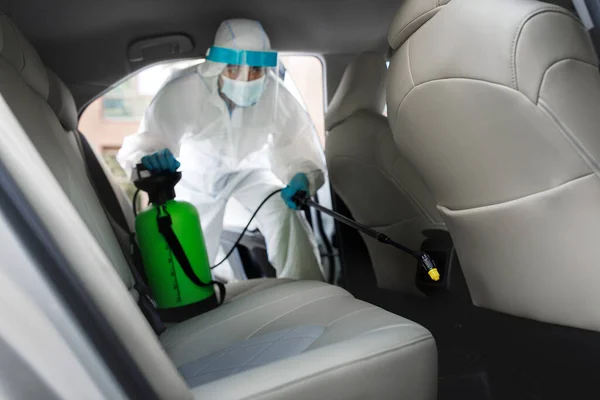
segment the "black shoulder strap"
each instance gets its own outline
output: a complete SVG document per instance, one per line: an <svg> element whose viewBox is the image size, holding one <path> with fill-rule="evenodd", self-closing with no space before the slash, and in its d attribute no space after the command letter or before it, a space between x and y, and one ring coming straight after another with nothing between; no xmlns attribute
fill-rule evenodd
<svg viewBox="0 0 600 400"><path fill-rule="evenodd" d="M125 230L129 231L130 229L127 219L112 185L107 176L96 155L92 149L87 139L80 132L76 132L79 145L89 177L97 193L107 212L111 215L115 222Z"/></svg>
<svg viewBox="0 0 600 400"><path fill-rule="evenodd" d="M87 175L111 226L132 273L135 283L134 287L139 295L138 304L142 312L157 335L163 333L166 329L157 312L149 290L141 275L144 271L134 235L130 232L125 215L113 189L87 139L79 132L75 130L74 134L85 165ZM111 204L112 214L107 211L107 202Z"/></svg>
<svg viewBox="0 0 600 400"><path fill-rule="evenodd" d="M226 291L224 283L218 281L212 280L206 283L199 278L194 271L179 240L174 232L172 228L172 221L171 216L166 213L158 218L159 232L162 234L182 269L190 281L191 281L198 286L203 287L217 285L220 292L220 296L219 305L221 305L225 299Z"/></svg>

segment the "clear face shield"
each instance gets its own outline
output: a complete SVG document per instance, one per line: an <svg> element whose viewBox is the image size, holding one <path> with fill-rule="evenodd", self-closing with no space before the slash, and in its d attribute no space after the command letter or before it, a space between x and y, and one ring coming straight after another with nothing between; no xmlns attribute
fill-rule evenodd
<svg viewBox="0 0 600 400"><path fill-rule="evenodd" d="M240 50L214 46L209 49L206 57L206 61L202 66L200 74L206 77L213 77L213 87L228 106L234 124L244 123L253 125L272 121L276 112L278 95L281 80L278 76L279 67L277 51L262 51Z"/></svg>
<svg viewBox="0 0 600 400"><path fill-rule="evenodd" d="M226 124L236 129L234 139L221 141L211 154L220 156L223 165L229 164L229 168L271 169L282 182L287 183L298 171L306 171L310 181L313 173L320 173L324 168L324 158L322 148L309 115L292 93L286 89L279 74L280 63L276 51L248 51L212 46L207 54L205 62L199 66L198 72L211 92L213 102L221 107L226 103L229 113ZM239 160L244 160L244 165L239 164ZM227 146L227 152L221 149Z"/></svg>

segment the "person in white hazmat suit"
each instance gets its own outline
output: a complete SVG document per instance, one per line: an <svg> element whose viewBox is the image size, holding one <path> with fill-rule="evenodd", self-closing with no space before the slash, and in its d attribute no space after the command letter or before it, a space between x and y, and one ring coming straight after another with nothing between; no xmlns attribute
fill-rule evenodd
<svg viewBox="0 0 600 400"><path fill-rule="evenodd" d="M283 200L277 197L269 199L256 216L257 224L266 241L268 256L279 277L302 279L324 280L318 248L310 227L291 199L297 191L303 190L313 195L324 182L324 155L311 120L300 104L283 86L277 72L277 53L271 50L270 41L259 22L245 19L223 21L218 29L213 46L209 49L205 62L185 71L165 84L155 97L145 114L139 132L125 138L117 159L130 177L137 163L142 162L151 172L181 168L182 178L176 189L177 198L194 204L199 212L210 262L214 265L218 253L225 209L228 198L233 197L250 211L254 211L269 194L288 183L281 193Z"/></svg>

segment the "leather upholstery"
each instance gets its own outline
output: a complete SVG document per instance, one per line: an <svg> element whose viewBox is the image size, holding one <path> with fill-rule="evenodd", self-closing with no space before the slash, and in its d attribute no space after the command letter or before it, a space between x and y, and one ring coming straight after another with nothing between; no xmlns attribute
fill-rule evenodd
<svg viewBox="0 0 600 400"><path fill-rule="evenodd" d="M474 304L495 310L542 321L595 330L600 330L600 318L595 305L599 299L595 280L600 249L596 242L600 231L600 183L598 179L600 79L597 58L588 35L578 19L562 8L534 1L514 0L452 0L405 40L390 40L395 52L389 69L388 94L389 120L399 149L413 164L431 189L454 240ZM392 26L389 37L394 37L401 27Z"/></svg>
<svg viewBox="0 0 600 400"><path fill-rule="evenodd" d="M315 281L291 281L245 296L242 301L233 301L205 314L171 328L160 338L165 350L180 369L195 364L196 360L229 350L237 344L271 333L304 326L325 327L323 331L298 355L253 368L194 388L193 393L197 398L308 399L316 398L331 399L395 398L436 399L436 354L434 341L424 328L372 305L355 299L343 289Z"/></svg>
<svg viewBox="0 0 600 400"><path fill-rule="evenodd" d="M414 249L418 249L424 239L421 231L427 227L440 225L442 221L432 196L411 164L399 154L386 118L381 114L385 97L386 64L382 55L375 53L364 53L351 63L345 73L328 111L326 119L329 123L326 145L326 154L330 180L336 192L342 199L358 222L365 224ZM416 273L416 262L414 258L363 234L364 241L367 246L379 287L419 294L414 284Z"/></svg>
<svg viewBox="0 0 600 400"><path fill-rule="evenodd" d="M46 70L37 53L6 15L0 13L0 56L17 71L25 82L43 98L46 99L48 95L48 83L46 75Z"/></svg>
<svg viewBox="0 0 600 400"><path fill-rule="evenodd" d="M395 49L399 47L418 29L428 21L446 4L451 0L422 0L420 1L412 0L402 2L400 9L396 13L389 32L388 39L391 48Z"/></svg>
<svg viewBox="0 0 600 400"><path fill-rule="evenodd" d="M290 357L302 353L324 333L326 327L317 325L302 325L252 337L238 342L224 349L212 353L199 359L183 365L178 368L180 372L190 386L197 386L238 373Z"/></svg>
<svg viewBox="0 0 600 400"><path fill-rule="evenodd" d="M74 99L64 82L52 71L48 69L46 69L49 83L49 88L48 103L54 111L65 131L67 137L72 146L75 150L77 157L81 158L79 147L76 137L78 130L78 118L77 111ZM114 210L110 209L111 203L105 204L109 213L114 216L118 213L123 212L130 231L135 231L135 217L133 214L131 201L121 187L113 178L110 169L97 153L98 164L107 178L111 187L117 198L121 210ZM92 146L92 151L96 151ZM100 201L104 200L101 197Z"/></svg>
<svg viewBox="0 0 600 400"><path fill-rule="evenodd" d="M133 278L111 228L86 174L82 158L79 154L72 133L64 130L47 101L49 88L48 78L45 67L41 63L37 54L5 15L0 15L0 26L3 46L0 52L0 92L36 147L64 190L67 194L95 237L102 245L128 288L133 289ZM21 64L15 62L18 58ZM17 58L15 54L21 54Z"/></svg>
<svg viewBox="0 0 600 400"><path fill-rule="evenodd" d="M74 99L66 85L62 81L55 73L48 69L46 71L48 77L49 85L48 103L55 112L59 120L65 129L69 131L76 131L78 126L78 121L77 110Z"/></svg>
<svg viewBox="0 0 600 400"><path fill-rule="evenodd" d="M259 280L230 286L228 302L216 309L180 324L174 324L158 339L151 330L136 304L131 273L100 203L86 174L83 161L73 140L73 118L76 114L69 93L55 93L66 88L55 75L34 67L38 59L5 16L0 18L2 40L0 48L0 109L3 134L0 138L0 161L9 172L65 258L65 268L70 268L92 301L105 318L159 397L163 399L213 398L215 389L220 399L265 398L395 398L399 394L408 399L434 399L436 395L437 365L435 342L427 330L412 322L355 299L348 292L336 287L316 282L291 282L284 280ZM188 368L207 362L205 357L220 351L235 350L235 361L240 361L243 355L239 352L255 334L257 342L276 331L292 332L307 326L326 327L308 343L293 335L289 346L264 346L265 351L277 349L277 354L253 353L266 365L256 365L250 360L235 364L238 373L201 385L190 378L187 386L177 367L187 376ZM20 50L6 47L6 43L21 43L25 67L5 58ZM44 92L41 77L52 92ZM32 54L32 66L28 67L27 54ZM13 112L6 113L5 101ZM249 364L255 368L243 371Z"/></svg>
<svg viewBox="0 0 600 400"><path fill-rule="evenodd" d="M383 55L373 52L366 52L359 55L345 71L334 95L328 107L325 119L325 129L330 130L356 112L362 110L369 111L380 114L385 106L385 90L386 68Z"/></svg>

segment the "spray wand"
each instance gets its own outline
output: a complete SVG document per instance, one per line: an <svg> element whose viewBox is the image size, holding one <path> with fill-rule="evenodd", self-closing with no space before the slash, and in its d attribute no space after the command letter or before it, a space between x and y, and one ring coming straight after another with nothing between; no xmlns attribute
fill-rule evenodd
<svg viewBox="0 0 600 400"><path fill-rule="evenodd" d="M425 269L430 278L434 281L439 281L440 275L432 258L427 253L419 251L415 251L401 244L394 241L386 235L376 231L340 214L324 207L312 200L305 191L299 191L294 195L292 199L300 209L305 209L311 207L332 217L340 222L349 226L377 240L382 243L390 245L412 256L418 260L420 266Z"/></svg>

